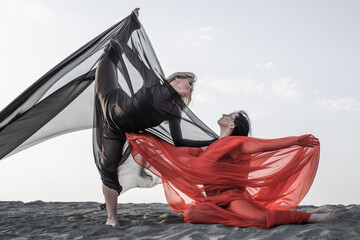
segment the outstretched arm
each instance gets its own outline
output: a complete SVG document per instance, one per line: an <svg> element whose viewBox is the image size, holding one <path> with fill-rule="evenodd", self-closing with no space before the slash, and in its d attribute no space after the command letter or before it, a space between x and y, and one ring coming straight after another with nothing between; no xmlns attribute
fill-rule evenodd
<svg viewBox="0 0 360 240"><path fill-rule="evenodd" d="M169 121L169 126L171 135L175 145L178 146L198 147L201 147L209 145L216 140L198 140L184 139L182 136L181 128L180 127L180 123L181 119L179 118L174 118L170 120Z"/></svg>
<svg viewBox="0 0 360 240"><path fill-rule="evenodd" d="M294 145L298 145L304 147L314 147L320 144L318 139L312 135L310 134L300 136L296 137L290 137L275 139L268 140L250 141L244 143L241 147L241 151L246 154L252 154L256 153L269 151L283 149L281 148L286 148Z"/></svg>

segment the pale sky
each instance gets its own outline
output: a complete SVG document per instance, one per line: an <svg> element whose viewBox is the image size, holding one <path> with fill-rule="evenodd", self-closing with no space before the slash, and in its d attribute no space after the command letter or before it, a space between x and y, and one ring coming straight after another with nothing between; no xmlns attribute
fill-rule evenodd
<svg viewBox="0 0 360 240"><path fill-rule="evenodd" d="M359 93L360 85L360 1L276 1L234 1L167 1L163 0L123 1L72 1L68 0L46 1L20 1L0 0L1 53L0 58L0 109L2 109L30 85L58 63L91 39L127 15L136 7L140 7L140 20L144 26L166 75L176 71L194 71L198 76L191 108L205 123L218 133L217 119L223 114L238 109L245 109L249 114L252 122L253 136L261 138L274 138L312 133L321 140L321 158L316 178L308 194L301 204L343 204L360 203L360 194L358 190L360 161L360 97ZM0 201L92 201L103 202L100 179L93 160L90 130L60 136L30 148L0 161ZM119 202L165 202L161 186L151 189L133 189L119 197Z"/></svg>

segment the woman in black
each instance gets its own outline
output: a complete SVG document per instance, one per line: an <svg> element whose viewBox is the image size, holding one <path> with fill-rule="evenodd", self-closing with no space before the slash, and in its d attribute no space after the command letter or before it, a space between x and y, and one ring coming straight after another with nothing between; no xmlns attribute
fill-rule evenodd
<svg viewBox="0 0 360 240"><path fill-rule="evenodd" d="M149 69L136 52L128 46L128 40L135 30L141 27L137 17L139 9L135 9L128 21L124 23L121 34L111 40L104 53L100 58L95 77L95 106L96 140L98 150L96 163L103 183L102 187L108 214L107 225L115 226L119 225L116 214L117 206L117 198L122 189L118 181L117 169L121 162L124 145L126 141L125 133L138 132L158 125L167 120L173 143L178 146L190 146L197 147L209 144L213 141L195 141L182 138L180 123L182 109L190 101L194 82L196 78L193 73L185 72L175 73L164 81L151 69ZM121 88L118 78L130 81L128 69L134 67L143 80L143 85L137 90L130 88L126 90Z"/></svg>

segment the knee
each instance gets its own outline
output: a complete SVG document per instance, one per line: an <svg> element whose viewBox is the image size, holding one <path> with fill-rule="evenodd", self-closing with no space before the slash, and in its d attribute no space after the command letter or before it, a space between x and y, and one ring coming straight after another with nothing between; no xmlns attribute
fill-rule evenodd
<svg viewBox="0 0 360 240"><path fill-rule="evenodd" d="M103 168L113 173L117 172L117 168L118 164L117 162L112 160L105 157L101 159L101 164L102 168Z"/></svg>
<svg viewBox="0 0 360 240"><path fill-rule="evenodd" d="M258 207L247 202L239 201L235 200L235 201L230 202L227 209L236 214L242 218L247 220L250 223L265 223L266 221L266 210L264 209L258 208Z"/></svg>
<svg viewBox="0 0 360 240"><path fill-rule="evenodd" d="M96 77L99 78L103 78L116 77L117 75L117 69L116 65L108 54L105 53L101 58L98 63L96 73Z"/></svg>

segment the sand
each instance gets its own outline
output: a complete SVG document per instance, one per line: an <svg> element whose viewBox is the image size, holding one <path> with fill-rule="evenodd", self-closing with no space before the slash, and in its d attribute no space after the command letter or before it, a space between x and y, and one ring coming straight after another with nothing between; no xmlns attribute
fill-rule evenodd
<svg viewBox="0 0 360 240"><path fill-rule="evenodd" d="M118 204L120 228L115 228L104 225L106 218L106 210L100 210L100 204L95 202L47 202L37 201L28 203L18 202L0 202L0 239L103 239L113 240L118 239L206 239L212 240L229 239L326 239L360 239L360 205L326 205L317 207L313 206L300 206L296 209L309 212L325 212L334 211L339 218L335 221L323 223L296 225L285 225L266 230L254 227L248 228L230 227L216 224L208 225L184 224L182 214L171 211L166 204L155 203L151 204Z"/></svg>

